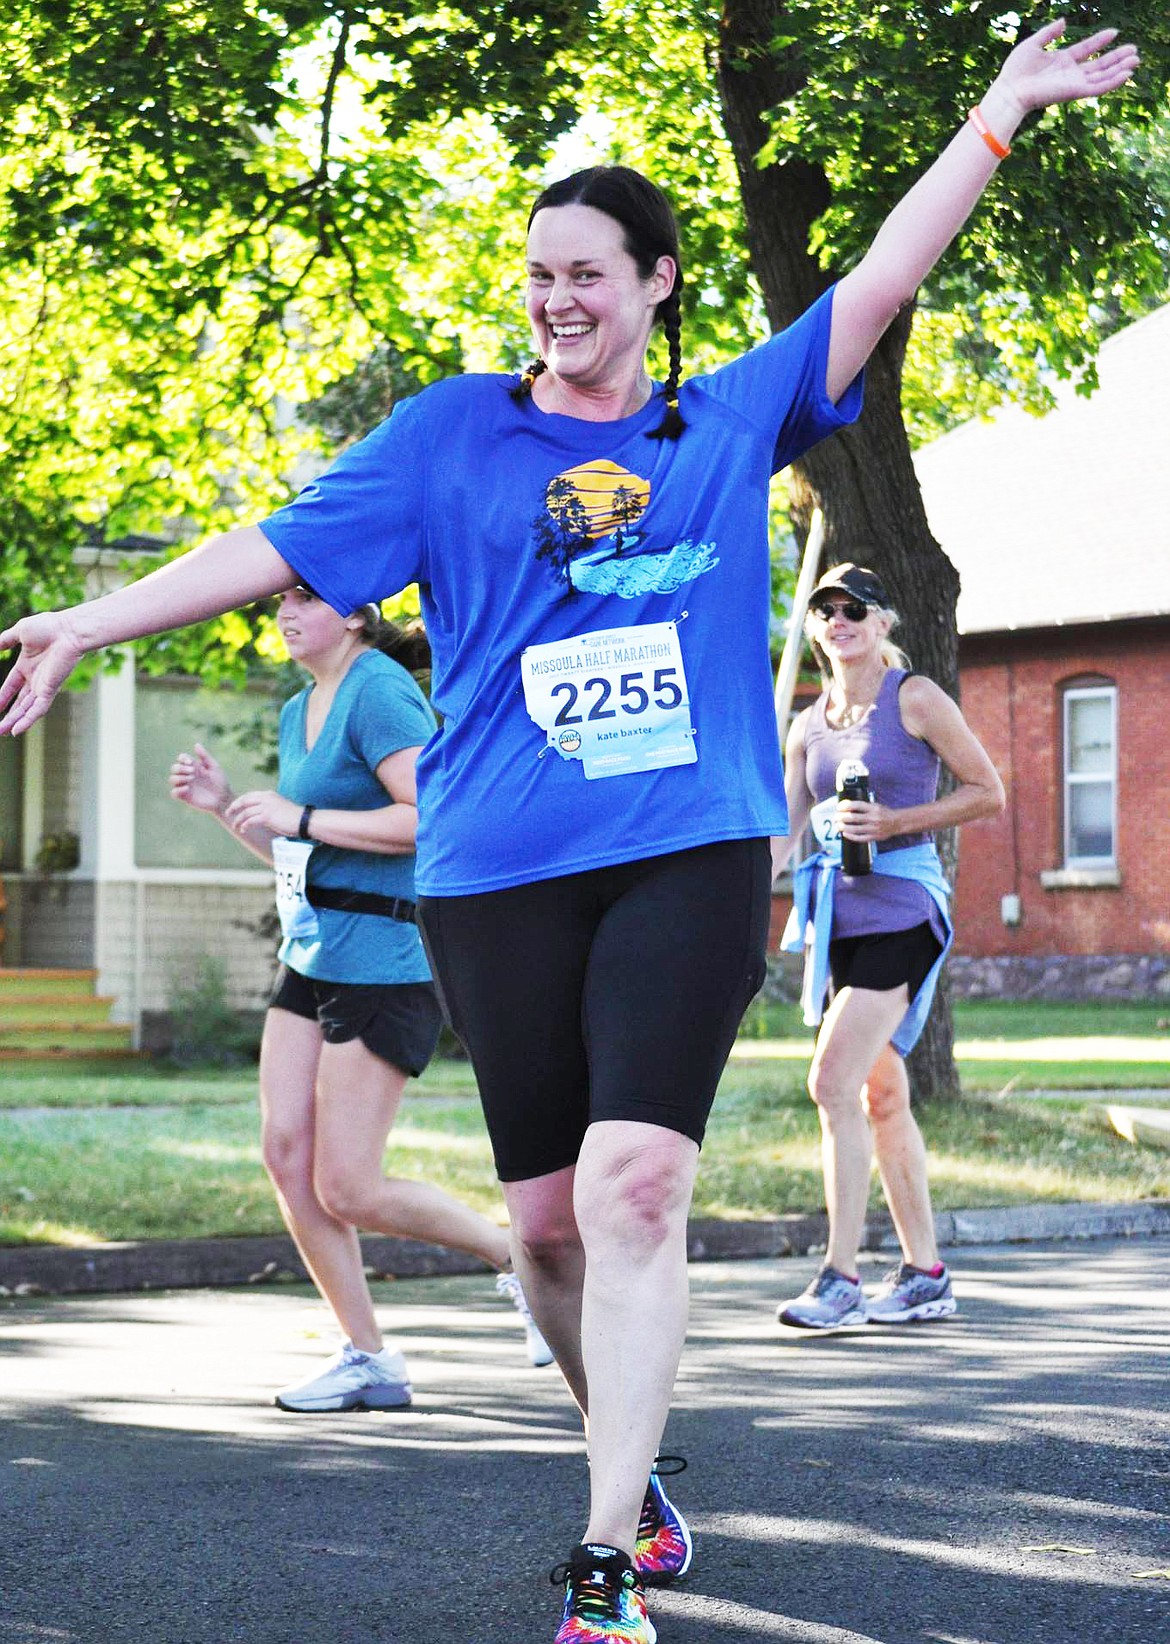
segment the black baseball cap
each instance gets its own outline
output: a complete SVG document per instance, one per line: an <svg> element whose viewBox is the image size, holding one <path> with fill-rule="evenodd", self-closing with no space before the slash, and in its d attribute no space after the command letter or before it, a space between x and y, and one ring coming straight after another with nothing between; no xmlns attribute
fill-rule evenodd
<svg viewBox="0 0 1170 1644"><path fill-rule="evenodd" d="M880 609L889 609L890 599L880 578L871 570L847 562L830 568L816 585L810 597L810 606L815 606L820 595L835 592L844 593L853 598Z"/></svg>

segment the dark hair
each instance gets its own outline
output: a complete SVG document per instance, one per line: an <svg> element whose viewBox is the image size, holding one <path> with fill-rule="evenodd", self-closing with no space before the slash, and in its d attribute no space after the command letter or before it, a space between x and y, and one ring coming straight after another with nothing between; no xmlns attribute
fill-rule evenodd
<svg viewBox="0 0 1170 1644"><path fill-rule="evenodd" d="M401 625L384 617L377 605L372 602L361 607L354 614L362 616L363 622L359 635L363 641L391 658L416 676L429 674L431 666L431 651L428 637L420 617Z"/></svg>
<svg viewBox="0 0 1170 1644"><path fill-rule="evenodd" d="M663 390L666 407L661 424L647 435L654 439L677 439L686 426L678 407L678 391L681 372L681 317L680 296L683 280L678 231L672 208L663 192L643 174L622 165L588 167L548 186L537 196L527 220L530 227L539 210L572 204L582 204L605 213L622 227L625 248L634 260L640 277L648 280L662 256L672 257L677 271L671 292L657 306L655 319L663 324L669 352L669 371ZM511 395L518 401L530 395L536 378L547 368L544 361L538 358L525 369Z"/></svg>

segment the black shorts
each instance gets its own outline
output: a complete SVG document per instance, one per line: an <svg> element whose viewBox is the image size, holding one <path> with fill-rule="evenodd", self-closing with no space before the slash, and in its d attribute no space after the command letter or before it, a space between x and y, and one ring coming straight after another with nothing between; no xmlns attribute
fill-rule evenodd
<svg viewBox="0 0 1170 1644"><path fill-rule="evenodd" d="M318 1022L327 1043L340 1044L358 1038L376 1057L413 1076L421 1074L434 1054L442 1024L442 1015L433 984L428 982L393 984L351 984L308 978L281 964L268 1005Z"/></svg>
<svg viewBox="0 0 1170 1644"><path fill-rule="evenodd" d="M420 898L419 919L445 1012L472 1059L501 1181L527 1180L575 1164L588 1125L599 1120L624 1119L660 1125L701 1142L714 1094L744 1011L764 980L770 905L771 855L766 838L725 842L478 895Z"/></svg>
<svg viewBox="0 0 1170 1644"><path fill-rule="evenodd" d="M834 994L848 986L876 991L890 991L906 983L910 1000L915 997L938 957L942 946L927 921L913 927L899 931L833 939L830 943L829 956Z"/></svg>

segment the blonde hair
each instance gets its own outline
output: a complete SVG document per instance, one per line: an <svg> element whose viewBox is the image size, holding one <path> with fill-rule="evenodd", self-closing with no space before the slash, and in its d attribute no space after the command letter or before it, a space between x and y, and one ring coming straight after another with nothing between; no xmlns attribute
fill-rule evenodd
<svg viewBox="0 0 1170 1644"><path fill-rule="evenodd" d="M912 664L907 654L887 634L881 644L881 657L885 666L912 671ZM900 623L899 613L891 608L878 608L878 614L888 619L891 631Z"/></svg>

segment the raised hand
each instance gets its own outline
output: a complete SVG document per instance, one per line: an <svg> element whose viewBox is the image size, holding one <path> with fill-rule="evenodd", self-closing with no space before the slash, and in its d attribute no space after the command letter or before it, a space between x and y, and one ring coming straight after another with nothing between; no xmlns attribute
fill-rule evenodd
<svg viewBox="0 0 1170 1644"><path fill-rule="evenodd" d="M197 809L221 816L234 797L223 768L200 743L194 743L194 753L182 753L176 757L169 774L169 784L172 797Z"/></svg>
<svg viewBox="0 0 1170 1644"><path fill-rule="evenodd" d="M0 734L21 734L46 713L60 688L87 649L78 637L69 612L52 612L23 618L0 635L0 651L19 646L19 654L0 690Z"/></svg>
<svg viewBox="0 0 1170 1644"><path fill-rule="evenodd" d="M1047 49L1063 35L1067 23L1060 17L1020 43L1006 59L995 86L1017 104L1021 114L1050 105L1098 96L1115 90L1131 78L1139 62L1138 50L1132 44L1113 45L1119 31L1111 28L1102 29L1084 39L1056 49Z"/></svg>

